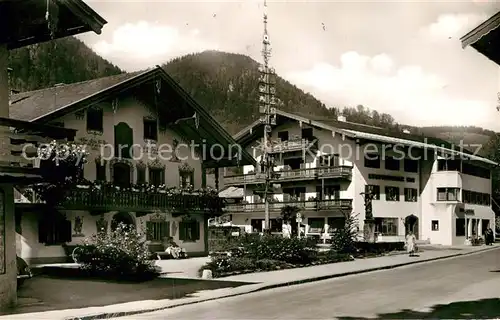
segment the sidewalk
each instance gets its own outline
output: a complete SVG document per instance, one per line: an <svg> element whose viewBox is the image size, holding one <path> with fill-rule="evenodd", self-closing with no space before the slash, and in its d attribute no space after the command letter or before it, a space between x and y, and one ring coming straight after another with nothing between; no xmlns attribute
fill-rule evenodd
<svg viewBox="0 0 500 320"><path fill-rule="evenodd" d="M500 248L497 244L492 247L467 247L421 251L420 256L411 258L406 255L387 256L375 258L363 259L354 261L323 265L304 268L290 269L233 276L219 279L220 280L249 282L251 284L230 289L226 288L213 290L201 291L192 296L177 300L148 300L101 307L91 307L80 309L59 310L40 313L9 315L0 318L11 319L70 319L74 320L93 319L99 319L144 313L190 304L244 294L284 286L327 279L366 272L388 269L402 266L471 254Z"/></svg>

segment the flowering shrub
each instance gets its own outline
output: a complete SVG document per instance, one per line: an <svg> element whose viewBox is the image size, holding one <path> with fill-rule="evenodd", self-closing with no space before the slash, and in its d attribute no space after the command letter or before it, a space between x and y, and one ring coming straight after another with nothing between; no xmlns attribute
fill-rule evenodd
<svg viewBox="0 0 500 320"><path fill-rule="evenodd" d="M40 171L46 182L33 186L33 189L42 200L49 204L56 205L63 201L67 198L67 191L81 180L83 175L83 167L87 160L88 153L83 145L72 143L59 143L53 140L52 142L39 148L38 153L40 159Z"/></svg>
<svg viewBox="0 0 500 320"><path fill-rule="evenodd" d="M96 276L126 280L136 279L139 280L146 280L157 276L158 272L153 261L150 260L150 253L146 242L141 234L136 231L134 227L127 226L120 222L115 230L109 233L103 232L99 232L90 238L85 240L83 245L79 246L79 248L76 259L81 264L81 268L86 271L91 275Z"/></svg>

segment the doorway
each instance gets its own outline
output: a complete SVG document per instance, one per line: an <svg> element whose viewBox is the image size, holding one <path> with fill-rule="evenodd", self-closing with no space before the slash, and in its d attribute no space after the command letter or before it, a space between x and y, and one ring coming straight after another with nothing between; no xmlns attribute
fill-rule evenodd
<svg viewBox="0 0 500 320"><path fill-rule="evenodd" d="M115 231L119 224L122 223L126 226L131 227L135 227L135 221L133 217L127 212L117 212L113 217L111 223L111 231Z"/></svg>
<svg viewBox="0 0 500 320"><path fill-rule="evenodd" d="M405 225L405 237L410 231L413 232L416 238L419 239L419 235L418 224L419 226L418 219L419 221L418 217L412 214L412 215L407 216L404 223Z"/></svg>

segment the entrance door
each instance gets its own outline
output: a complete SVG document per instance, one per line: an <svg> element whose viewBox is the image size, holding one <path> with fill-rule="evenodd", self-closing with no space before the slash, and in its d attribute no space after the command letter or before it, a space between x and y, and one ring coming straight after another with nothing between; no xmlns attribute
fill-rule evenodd
<svg viewBox="0 0 500 320"><path fill-rule="evenodd" d="M412 214L412 215L407 216L405 219L405 235L407 235L410 231L414 233L416 238L419 239L419 234L418 225L419 225L418 221L418 217Z"/></svg>

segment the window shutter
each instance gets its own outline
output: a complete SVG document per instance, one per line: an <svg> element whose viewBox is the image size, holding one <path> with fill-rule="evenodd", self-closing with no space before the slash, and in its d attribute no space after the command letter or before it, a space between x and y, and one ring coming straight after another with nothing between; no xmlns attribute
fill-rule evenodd
<svg viewBox="0 0 500 320"><path fill-rule="evenodd" d="M190 186L191 184L194 188L194 172L191 172L190 175Z"/></svg>
<svg viewBox="0 0 500 320"><path fill-rule="evenodd" d="M163 238L171 236L170 235L170 225L168 221L166 221L161 223L161 230L162 232L161 237L163 241Z"/></svg>
<svg viewBox="0 0 500 320"><path fill-rule="evenodd" d="M179 240L184 241L186 240L186 223L184 222L179 222Z"/></svg>
<svg viewBox="0 0 500 320"><path fill-rule="evenodd" d="M193 227L193 236L194 240L200 240L200 223L198 221L194 221L193 224L192 229Z"/></svg>
<svg viewBox="0 0 500 320"><path fill-rule="evenodd" d="M152 239L152 232L153 222L149 221L147 221L146 224L146 239L147 241L151 241Z"/></svg>
<svg viewBox="0 0 500 320"><path fill-rule="evenodd" d="M72 224L70 220L63 220L61 224L61 241L59 242L64 243L71 242L72 240Z"/></svg>
<svg viewBox="0 0 500 320"><path fill-rule="evenodd" d="M47 231L47 226L46 219L42 218L43 219L39 219L38 223L38 227L39 243L46 243L48 234Z"/></svg>
<svg viewBox="0 0 500 320"><path fill-rule="evenodd" d="M165 184L165 169L161 169L163 170L160 170L160 184Z"/></svg>

